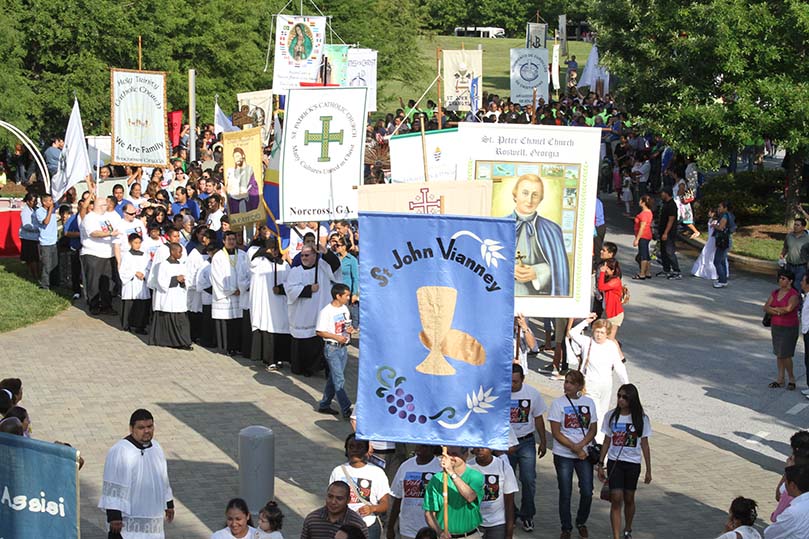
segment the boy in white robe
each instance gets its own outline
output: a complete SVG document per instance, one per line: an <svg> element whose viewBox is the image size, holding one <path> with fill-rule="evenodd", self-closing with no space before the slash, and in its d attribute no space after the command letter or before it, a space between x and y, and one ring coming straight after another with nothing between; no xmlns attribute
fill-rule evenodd
<svg viewBox="0 0 809 539"><path fill-rule="evenodd" d="M214 322L212 318L212 310L213 294L211 279L211 263L212 257L219 251L219 246L215 243L211 243L206 248L206 257L203 264L196 273L195 278L195 287L200 291L202 307L201 330L199 342L202 346L212 349L217 347L216 330Z"/></svg>
<svg viewBox="0 0 809 539"><path fill-rule="evenodd" d="M119 273L122 285L121 292L122 305L121 314L121 322L123 331L131 331L137 334L143 335L147 334L146 328L149 320L150 301L151 295L146 284L151 266L151 258L140 250L143 241L138 233L131 233L128 238L130 249L122 252Z"/></svg>
<svg viewBox="0 0 809 539"><path fill-rule="evenodd" d="M224 248L213 256L211 264L211 281L213 294L212 315L216 327L217 345L220 351L232 355L239 354L241 341L241 328L243 312L240 297L244 281L239 277L249 272L249 264L245 253L236 248L236 233L229 231L224 234Z"/></svg>
<svg viewBox="0 0 809 539"><path fill-rule="evenodd" d="M206 249L207 247L215 237L215 233L211 231L206 231L202 234L198 235L198 242L196 242L194 248L187 252L186 266L187 270L186 278L187 280L189 321L191 329L191 337L193 342L199 342L201 334L201 330L203 315L202 291L197 286L197 273L206 263L208 256Z"/></svg>
<svg viewBox="0 0 809 539"><path fill-rule="evenodd" d="M316 322L320 310L331 302L331 285L342 281L342 275L340 261L335 254L320 247L324 255L320 258L312 247L306 245L301 252L302 264L289 270L285 288L288 304L288 317L292 339L291 352L291 369L294 374L303 374L308 377L321 369L323 349L323 342L316 334Z"/></svg>
<svg viewBox="0 0 809 539"><path fill-rule="evenodd" d="M154 294L154 312L148 344L190 350L191 346L190 327L187 314L187 305L186 268L185 263L181 261L182 255L186 253L179 243L171 243L169 247L169 257L158 265L156 269L157 276Z"/></svg>
<svg viewBox="0 0 809 539"><path fill-rule="evenodd" d="M253 332L252 359L261 360L268 366L268 370L275 370L281 367L283 361L288 360L290 351L288 308L284 287L289 268L288 264L281 258L277 240L273 237L265 241L264 247L257 250L252 256L250 265L251 273L251 320Z"/></svg>

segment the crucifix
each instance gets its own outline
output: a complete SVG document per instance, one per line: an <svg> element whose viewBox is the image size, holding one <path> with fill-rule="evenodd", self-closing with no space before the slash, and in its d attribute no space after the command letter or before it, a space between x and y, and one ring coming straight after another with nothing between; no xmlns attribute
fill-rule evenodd
<svg viewBox="0 0 809 539"><path fill-rule="evenodd" d="M417 210L421 210L421 213L427 214L431 213L430 209L434 208L438 209L438 214L443 214L443 196L438 198L438 200L430 200L429 191L428 186L423 188L420 188L421 196L416 198L416 202L412 201L408 203L410 211Z"/></svg>
<svg viewBox="0 0 809 539"><path fill-rule="evenodd" d="M515 259L520 266L524 266L523 261L526 257L526 255L522 254L518 249L516 252Z"/></svg>

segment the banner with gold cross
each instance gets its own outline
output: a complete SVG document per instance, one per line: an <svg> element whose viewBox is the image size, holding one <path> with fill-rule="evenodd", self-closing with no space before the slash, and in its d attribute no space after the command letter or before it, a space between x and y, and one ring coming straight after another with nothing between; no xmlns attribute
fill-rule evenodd
<svg viewBox="0 0 809 539"><path fill-rule="evenodd" d="M366 99L367 87L330 88L305 88L289 90L287 97L281 153L280 178L280 193L281 221L286 222L332 220L357 217L357 190L363 179Z"/></svg>
<svg viewBox="0 0 809 539"><path fill-rule="evenodd" d="M357 436L364 439L507 449L513 348L514 220L477 217L361 212L359 222L363 245L360 270L362 336L358 383Z"/></svg>

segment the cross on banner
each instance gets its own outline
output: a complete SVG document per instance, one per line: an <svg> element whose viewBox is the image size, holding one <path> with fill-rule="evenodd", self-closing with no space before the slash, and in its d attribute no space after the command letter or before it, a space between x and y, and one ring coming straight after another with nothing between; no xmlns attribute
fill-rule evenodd
<svg viewBox="0 0 809 539"><path fill-rule="evenodd" d="M310 142L315 143L320 143L321 148L318 162L327 162L330 160L329 155L329 144L335 142L341 145L343 144L344 129L338 132L332 133L329 132L330 123L333 118L332 116L321 116L322 129L322 133L311 133L306 129L304 136L304 146L308 145Z"/></svg>
<svg viewBox="0 0 809 539"><path fill-rule="evenodd" d="M411 211L416 210L421 210L421 213L427 214L436 212L429 211L434 208L438 210L438 213L442 213L441 209L442 209L443 204L440 196L438 200L430 200L429 188L420 188L421 196L417 196L415 201L409 202L409 208Z"/></svg>

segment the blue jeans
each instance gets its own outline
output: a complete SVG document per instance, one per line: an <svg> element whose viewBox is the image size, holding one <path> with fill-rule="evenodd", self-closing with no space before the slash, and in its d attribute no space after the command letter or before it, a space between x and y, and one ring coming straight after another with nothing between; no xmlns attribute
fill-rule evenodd
<svg viewBox="0 0 809 539"><path fill-rule="evenodd" d="M727 254L730 248L722 249L716 248L713 263L718 276L718 281L721 283L727 283L728 279L728 265Z"/></svg>
<svg viewBox="0 0 809 539"><path fill-rule="evenodd" d="M533 519L536 512L534 499L536 490L536 464L537 454L535 440L533 436L520 440L516 452L508 456L511 465L521 484L521 502L519 508L516 509L516 517L522 519Z"/></svg>
<svg viewBox="0 0 809 539"><path fill-rule="evenodd" d="M324 348L324 355L330 371L324 390L324 394L319 404L320 409L328 408L331 404L332 400L336 397L343 415L347 415L351 406L351 402L348 397L344 389L345 380L344 371L347 363L348 353L346 346L340 346L326 342Z"/></svg>
<svg viewBox="0 0 809 539"><path fill-rule="evenodd" d="M570 510L572 487L572 477L574 469L578 478L580 497L579 506L576 517L576 525L578 526L586 524L590 512L593 493L593 465L586 460L576 459L554 455L553 459L556 470L559 494L558 505L562 531L569 531L573 529Z"/></svg>
<svg viewBox="0 0 809 539"><path fill-rule="evenodd" d="M801 281L806 273L807 269L807 264L789 264L788 262L786 268L794 273L795 278L793 282L793 286L800 294L801 290Z"/></svg>

